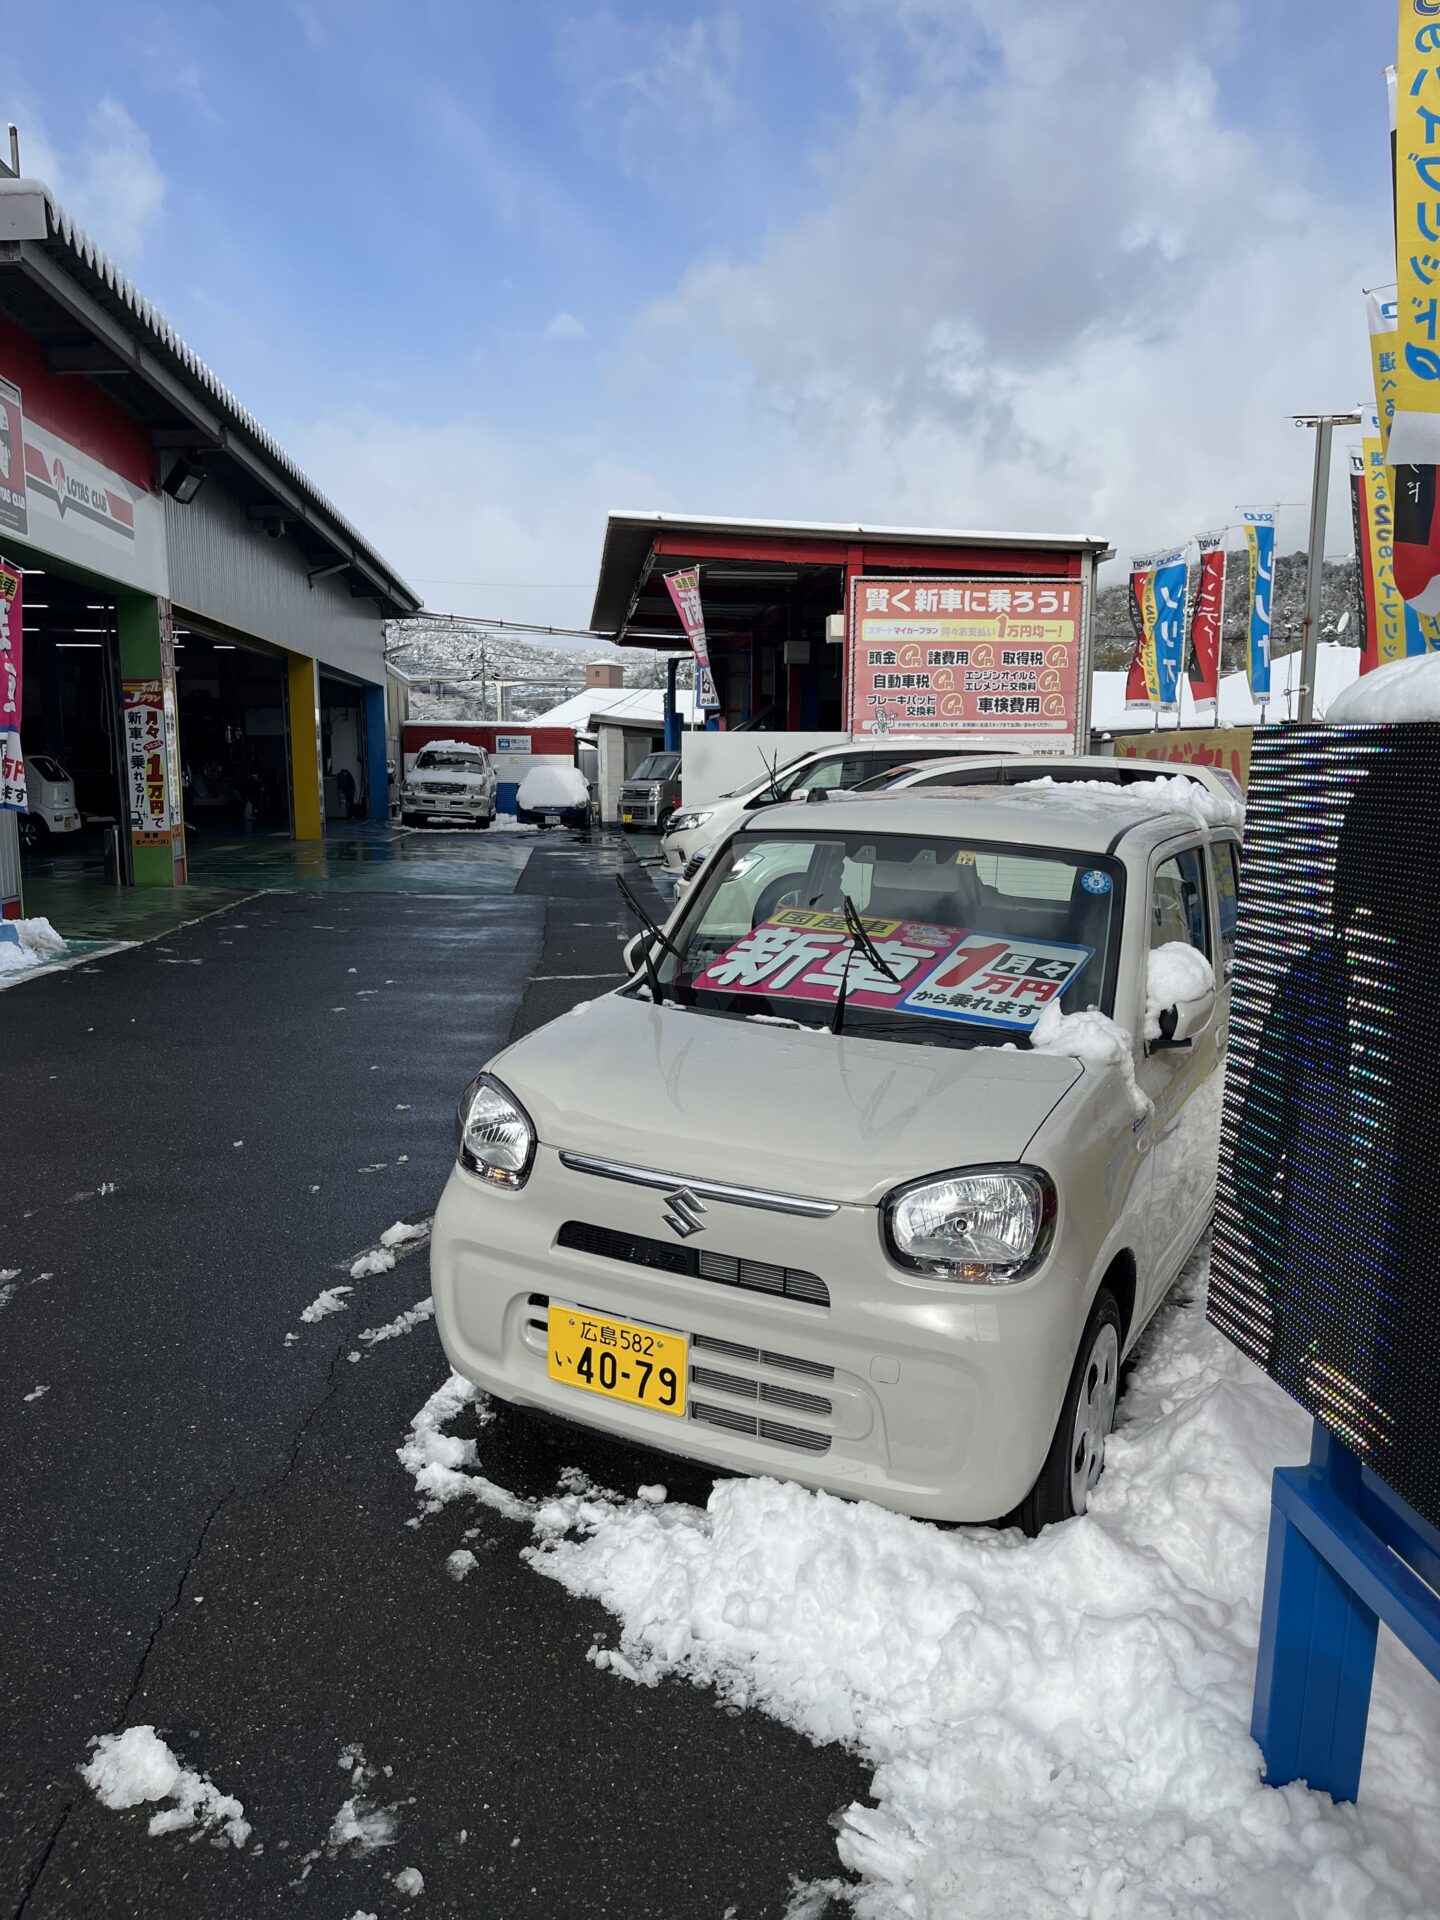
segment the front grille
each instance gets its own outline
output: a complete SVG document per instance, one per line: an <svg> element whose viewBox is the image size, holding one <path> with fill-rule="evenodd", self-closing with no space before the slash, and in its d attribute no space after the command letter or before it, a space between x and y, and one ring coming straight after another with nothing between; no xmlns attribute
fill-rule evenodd
<svg viewBox="0 0 1440 1920"><path fill-rule="evenodd" d="M422 796L437 794L460 794L466 791L465 783L459 782L432 781L417 786L415 791Z"/></svg>
<svg viewBox="0 0 1440 1920"><path fill-rule="evenodd" d="M741 1344L707 1335L695 1334L692 1338L692 1347L753 1364L806 1373L824 1379L834 1379L834 1368L826 1364L766 1350L757 1350Z"/></svg>
<svg viewBox="0 0 1440 1920"><path fill-rule="evenodd" d="M691 1399L688 1415L693 1421L816 1455L828 1453L831 1443L830 1435L815 1430L794 1426L788 1423L756 1418L741 1411Z"/></svg>
<svg viewBox="0 0 1440 1920"><path fill-rule="evenodd" d="M826 1282L810 1272L625 1233L586 1223L571 1221L563 1224L555 1240L558 1246L667 1273L705 1280L827 1308L830 1303Z"/></svg>

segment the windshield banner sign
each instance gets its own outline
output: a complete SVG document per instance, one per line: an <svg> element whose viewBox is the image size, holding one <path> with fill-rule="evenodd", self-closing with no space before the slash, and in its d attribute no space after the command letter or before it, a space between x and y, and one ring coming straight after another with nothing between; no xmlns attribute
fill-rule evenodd
<svg viewBox="0 0 1440 1920"><path fill-rule="evenodd" d="M935 734L1026 735L1073 741L1077 733L1084 610L1083 585L1078 581L1054 579L983 581L955 577L878 579L861 575L853 581L850 624L849 725L853 733L875 735Z"/></svg>
<svg viewBox="0 0 1440 1920"><path fill-rule="evenodd" d="M792 909L779 911L738 940L694 978L694 990L834 1005L844 978L849 1007L882 1009L1028 1032L1047 1003L1059 996L1093 953L1089 947L1021 939L923 923L861 916L861 925L895 978L889 980L850 940L843 914Z"/></svg>

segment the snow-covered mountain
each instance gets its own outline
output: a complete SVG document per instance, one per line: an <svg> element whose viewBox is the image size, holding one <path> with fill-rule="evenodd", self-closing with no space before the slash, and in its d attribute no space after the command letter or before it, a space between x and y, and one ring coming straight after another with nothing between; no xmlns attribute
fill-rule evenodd
<svg viewBox="0 0 1440 1920"><path fill-rule="evenodd" d="M625 686L640 688L664 686L663 655L643 649L621 649L602 643L555 643L520 635L467 631L443 622L428 622L423 619L392 623L387 629L387 658L412 681L411 712L416 719L478 720L496 717L494 681L519 682L505 689L505 716L516 721L532 718L557 705L584 682L586 664L616 661L622 666ZM689 685L689 667L681 667L680 683Z"/></svg>

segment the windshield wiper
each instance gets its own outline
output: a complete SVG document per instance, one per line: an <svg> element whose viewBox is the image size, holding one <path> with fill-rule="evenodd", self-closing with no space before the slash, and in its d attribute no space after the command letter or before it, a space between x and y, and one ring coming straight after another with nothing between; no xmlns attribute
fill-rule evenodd
<svg viewBox="0 0 1440 1920"><path fill-rule="evenodd" d="M617 885L625 902L654 942L679 962L681 955L675 945L659 927L629 887L622 876L616 875ZM647 982L653 1003L657 1006L663 1004L663 993L651 945L647 940L643 952Z"/></svg>
<svg viewBox="0 0 1440 1920"><path fill-rule="evenodd" d="M849 970L855 954L860 951L876 970L896 985L900 984L899 977L890 965L880 954L867 932L850 896L842 893L843 914L850 941L831 1026L832 1035L841 1035L847 995Z"/></svg>

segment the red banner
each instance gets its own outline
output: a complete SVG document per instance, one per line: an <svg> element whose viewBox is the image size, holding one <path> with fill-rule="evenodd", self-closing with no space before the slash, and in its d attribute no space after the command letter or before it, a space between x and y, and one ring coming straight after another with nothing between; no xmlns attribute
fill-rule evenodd
<svg viewBox="0 0 1440 1920"><path fill-rule="evenodd" d="M20 570L0 562L0 810L25 811L27 804L24 764L20 735L23 710L23 582Z"/></svg>
<svg viewBox="0 0 1440 1920"><path fill-rule="evenodd" d="M692 567L664 575L665 581L696 659L696 705L709 711L719 707L710 666L700 593L698 568Z"/></svg>
<svg viewBox="0 0 1440 1920"><path fill-rule="evenodd" d="M1129 582L1128 602L1135 640L1126 680L1125 705L1127 709L1144 709L1158 702L1159 695L1154 650L1155 601L1154 588L1154 566L1151 559L1137 556L1132 561Z"/></svg>
<svg viewBox="0 0 1440 1920"><path fill-rule="evenodd" d="M1198 536L1200 557L1196 592L1192 610L1186 654L1186 674L1199 720L1213 722L1218 718L1218 681L1227 558L1222 531Z"/></svg>

